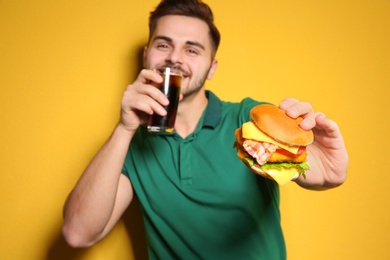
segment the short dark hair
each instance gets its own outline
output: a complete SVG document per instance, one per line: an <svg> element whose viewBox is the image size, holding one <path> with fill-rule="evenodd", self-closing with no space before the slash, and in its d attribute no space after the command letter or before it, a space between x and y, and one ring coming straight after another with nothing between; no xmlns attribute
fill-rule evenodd
<svg viewBox="0 0 390 260"><path fill-rule="evenodd" d="M158 20L162 17L168 15L179 15L197 18L203 21L207 24L209 28L209 32L214 46L213 54L215 55L219 46L221 37L219 31L214 23L214 17L211 8L200 0L162 0L153 12L150 13L149 22L149 41L156 27Z"/></svg>

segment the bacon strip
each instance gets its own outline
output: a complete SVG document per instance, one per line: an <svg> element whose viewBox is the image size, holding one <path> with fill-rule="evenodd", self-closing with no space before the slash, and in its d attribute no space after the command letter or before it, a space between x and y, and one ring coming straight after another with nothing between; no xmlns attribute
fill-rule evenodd
<svg viewBox="0 0 390 260"><path fill-rule="evenodd" d="M255 158L258 164L261 165L265 164L276 150L278 146L274 145L274 144L263 142L259 142L254 140L248 139L246 139L243 143L242 145L246 152L254 158Z"/></svg>

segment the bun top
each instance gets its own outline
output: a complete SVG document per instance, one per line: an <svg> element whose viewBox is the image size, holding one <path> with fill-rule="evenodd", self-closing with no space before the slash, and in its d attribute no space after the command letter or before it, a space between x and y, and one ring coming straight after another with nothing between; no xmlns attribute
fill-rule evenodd
<svg viewBox="0 0 390 260"><path fill-rule="evenodd" d="M287 144L291 146L306 146L312 143L314 137L312 131L307 131L302 129L299 125L304 118L299 117L295 119L287 116L284 110L280 109L276 106L268 104L263 104L253 107L250 111L250 115L253 121L259 129L277 141L283 143Z"/></svg>

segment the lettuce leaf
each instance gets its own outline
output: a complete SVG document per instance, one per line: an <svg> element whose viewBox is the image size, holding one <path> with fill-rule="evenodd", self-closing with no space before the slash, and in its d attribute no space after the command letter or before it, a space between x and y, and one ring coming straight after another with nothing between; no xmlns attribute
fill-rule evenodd
<svg viewBox="0 0 390 260"><path fill-rule="evenodd" d="M291 168L295 168L297 169L299 174L304 176L304 178L306 178L305 171L309 170L310 168L306 160L305 162L299 163L288 162L278 163L267 163L261 166L260 167L265 170L272 169L278 169ZM245 160L245 161L250 167L254 165L255 164L255 160L254 159L250 157L247 157L243 159Z"/></svg>

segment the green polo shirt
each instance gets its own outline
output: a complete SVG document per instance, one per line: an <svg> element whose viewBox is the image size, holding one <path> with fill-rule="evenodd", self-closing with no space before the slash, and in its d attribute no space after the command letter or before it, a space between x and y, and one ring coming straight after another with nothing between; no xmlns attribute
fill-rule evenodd
<svg viewBox="0 0 390 260"><path fill-rule="evenodd" d="M209 102L194 133L184 139L177 134L171 135L150 135L145 129L140 127L133 139L122 172L130 178L134 191L142 207L147 237L149 259L286 259L286 254L284 240L280 223L279 200L279 189L275 182L255 175L238 159L233 144L235 140L234 131L249 119L249 110L260 102L247 98L238 103L222 102L212 92L206 91Z"/></svg>

